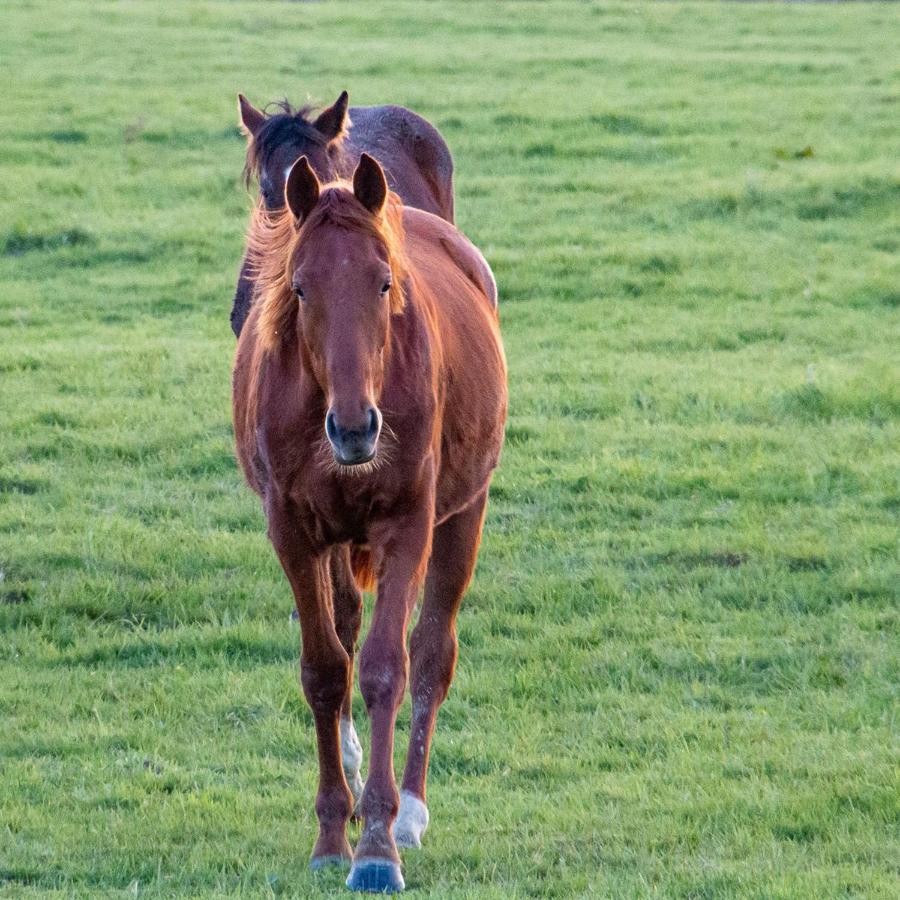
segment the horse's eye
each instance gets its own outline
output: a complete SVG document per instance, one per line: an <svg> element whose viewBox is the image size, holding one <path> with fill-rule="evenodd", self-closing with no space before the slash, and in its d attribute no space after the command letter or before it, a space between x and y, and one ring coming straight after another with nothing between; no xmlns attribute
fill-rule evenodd
<svg viewBox="0 0 900 900"><path fill-rule="evenodd" d="M383 285L381 289L381 294L383 295L389 292L392 285L392 282L388 279Z"/></svg>
<svg viewBox="0 0 900 900"><path fill-rule="evenodd" d="M293 285L292 288L294 294L297 299L302 301L304 298L304 294L301 288L297 285Z"/></svg>

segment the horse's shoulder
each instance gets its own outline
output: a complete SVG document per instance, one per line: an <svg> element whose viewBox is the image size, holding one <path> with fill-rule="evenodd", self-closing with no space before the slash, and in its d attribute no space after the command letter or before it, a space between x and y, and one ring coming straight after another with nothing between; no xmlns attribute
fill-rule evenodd
<svg viewBox="0 0 900 900"><path fill-rule="evenodd" d="M492 307L496 309L498 302L496 281L489 265L481 251L457 228L439 217L423 211L407 207L404 212L404 222L407 229L411 229L418 237L434 247L435 252L439 252L466 275L478 290L484 293Z"/></svg>

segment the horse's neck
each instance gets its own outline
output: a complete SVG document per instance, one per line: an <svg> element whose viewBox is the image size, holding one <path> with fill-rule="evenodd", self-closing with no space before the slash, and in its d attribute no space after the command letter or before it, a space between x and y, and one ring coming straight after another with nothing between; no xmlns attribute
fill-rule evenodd
<svg viewBox="0 0 900 900"><path fill-rule="evenodd" d="M442 366L441 348L437 333L439 327L433 306L433 298L416 273L415 264L411 262L407 278L405 303L402 312L391 317L391 357L388 368L389 378L397 377L406 380L411 376L430 374L433 380L438 377Z"/></svg>

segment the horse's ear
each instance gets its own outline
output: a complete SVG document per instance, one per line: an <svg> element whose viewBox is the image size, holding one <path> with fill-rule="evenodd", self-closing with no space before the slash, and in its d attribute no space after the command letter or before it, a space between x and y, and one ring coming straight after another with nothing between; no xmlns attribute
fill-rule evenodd
<svg viewBox="0 0 900 900"><path fill-rule="evenodd" d="M347 91L343 91L335 103L323 111L313 123L315 128L330 142L343 135L347 122L347 116L349 99Z"/></svg>
<svg viewBox="0 0 900 900"><path fill-rule="evenodd" d="M246 136L253 137L265 121L266 117L264 113L252 105L243 94L238 93L238 104L241 129Z"/></svg>
<svg viewBox="0 0 900 900"><path fill-rule="evenodd" d="M375 215L380 214L386 202L388 191L387 183L382 169L377 161L366 153L362 153L357 167L353 176L353 189L355 197L361 202L363 206Z"/></svg>
<svg viewBox="0 0 900 900"><path fill-rule="evenodd" d="M317 203L320 193L320 184L316 175L310 166L306 156L302 156L292 166L286 180L285 189L285 199L287 205L297 220L301 221L310 213Z"/></svg>

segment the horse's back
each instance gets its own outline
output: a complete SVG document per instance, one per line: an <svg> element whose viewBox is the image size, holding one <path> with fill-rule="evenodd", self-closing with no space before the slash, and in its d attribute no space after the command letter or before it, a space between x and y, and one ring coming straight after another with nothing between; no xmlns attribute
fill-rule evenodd
<svg viewBox="0 0 900 900"><path fill-rule="evenodd" d="M356 149L369 153L382 164L390 185L401 197L405 205L429 212L450 222L454 222L453 161L449 148L438 130L425 119L407 108L394 105L370 107L352 107L349 111L351 123L349 141Z"/></svg>

